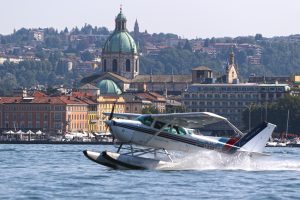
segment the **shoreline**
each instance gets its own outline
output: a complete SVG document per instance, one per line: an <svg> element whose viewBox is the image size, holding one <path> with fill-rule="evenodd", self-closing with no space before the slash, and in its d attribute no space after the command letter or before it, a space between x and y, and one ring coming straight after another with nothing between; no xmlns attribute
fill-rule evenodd
<svg viewBox="0 0 300 200"><path fill-rule="evenodd" d="M81 141L45 141L38 140L34 141L0 141L0 144L53 144L58 145L62 144L79 145L109 145L118 144L118 142L102 141L85 142ZM285 146L271 146L267 145L266 147L276 148L281 147L300 147L300 144L289 144Z"/></svg>
<svg viewBox="0 0 300 200"><path fill-rule="evenodd" d="M0 141L0 144L53 144L58 145L62 144L79 145L112 145L115 143L111 142L97 141L93 142L89 142L73 141Z"/></svg>

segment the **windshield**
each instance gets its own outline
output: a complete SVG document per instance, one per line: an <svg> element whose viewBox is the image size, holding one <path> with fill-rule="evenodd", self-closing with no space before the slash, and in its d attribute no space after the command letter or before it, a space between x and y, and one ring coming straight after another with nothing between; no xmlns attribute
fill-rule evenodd
<svg viewBox="0 0 300 200"><path fill-rule="evenodd" d="M139 121L143 124L147 126L151 126L151 125L153 122L154 121L152 117L151 116L147 116L141 115L143 116L140 116L136 119Z"/></svg>

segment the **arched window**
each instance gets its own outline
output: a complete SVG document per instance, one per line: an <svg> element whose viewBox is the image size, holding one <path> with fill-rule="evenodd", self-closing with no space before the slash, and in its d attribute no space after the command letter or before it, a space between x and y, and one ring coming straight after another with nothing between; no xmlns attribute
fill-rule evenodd
<svg viewBox="0 0 300 200"><path fill-rule="evenodd" d="M112 65L112 70L113 72L117 72L117 67L118 69L117 65L117 61L118 60L114 59Z"/></svg>
<svg viewBox="0 0 300 200"><path fill-rule="evenodd" d="M107 70L107 62L105 58L104 60L103 67L103 71L106 72Z"/></svg>
<svg viewBox="0 0 300 200"><path fill-rule="evenodd" d="M130 72L130 60L128 58L126 61L126 71L129 72Z"/></svg>
<svg viewBox="0 0 300 200"><path fill-rule="evenodd" d="M135 66L135 70L137 73L138 69L138 60L136 60Z"/></svg>

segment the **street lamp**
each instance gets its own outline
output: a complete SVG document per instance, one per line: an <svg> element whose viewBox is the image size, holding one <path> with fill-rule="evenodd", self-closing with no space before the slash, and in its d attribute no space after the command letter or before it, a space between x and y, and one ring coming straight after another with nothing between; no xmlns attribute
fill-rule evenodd
<svg viewBox="0 0 300 200"><path fill-rule="evenodd" d="M248 121L249 125L248 132L250 132L251 128L251 108L252 104L248 105L250 106L245 105L245 107L249 110L248 113L248 117L249 123Z"/></svg>

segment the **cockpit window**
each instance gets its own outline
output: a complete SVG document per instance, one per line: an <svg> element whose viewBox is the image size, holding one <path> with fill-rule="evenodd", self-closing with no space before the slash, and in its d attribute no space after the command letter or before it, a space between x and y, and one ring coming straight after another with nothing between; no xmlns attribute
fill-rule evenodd
<svg viewBox="0 0 300 200"><path fill-rule="evenodd" d="M168 125L167 127L162 130L165 131L169 133L182 135L186 135L187 134L184 128L181 127Z"/></svg>
<svg viewBox="0 0 300 200"><path fill-rule="evenodd" d="M143 124L147 126L151 126L151 125L153 122L154 121L152 117L150 116L141 116L136 119L141 122Z"/></svg>
<svg viewBox="0 0 300 200"><path fill-rule="evenodd" d="M165 123L158 121L156 121L154 125L154 128L159 129L161 129L165 124Z"/></svg>
<svg viewBox="0 0 300 200"><path fill-rule="evenodd" d="M187 129L188 134L191 134L189 135L194 134L194 131L196 130L192 129Z"/></svg>
<svg viewBox="0 0 300 200"><path fill-rule="evenodd" d="M184 128L180 127L178 127L178 131L180 135L186 135L186 132Z"/></svg>
<svg viewBox="0 0 300 200"><path fill-rule="evenodd" d="M175 128L169 125L167 127L163 129L163 131L174 134L178 134Z"/></svg>

